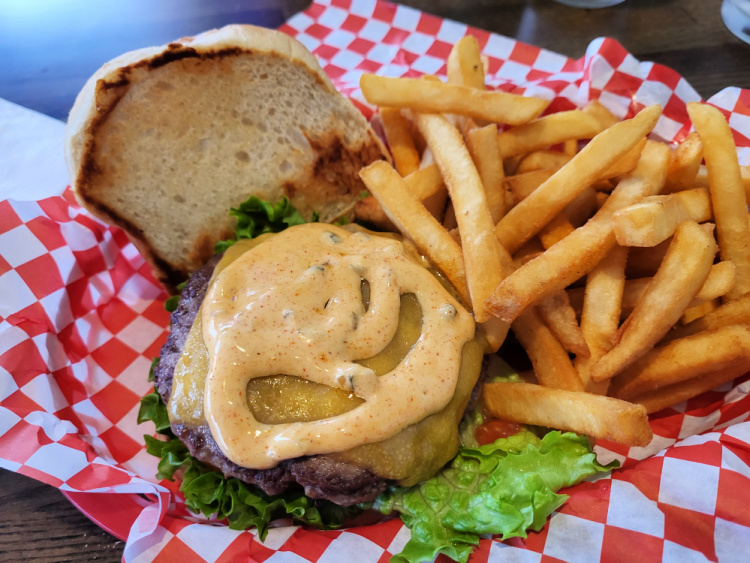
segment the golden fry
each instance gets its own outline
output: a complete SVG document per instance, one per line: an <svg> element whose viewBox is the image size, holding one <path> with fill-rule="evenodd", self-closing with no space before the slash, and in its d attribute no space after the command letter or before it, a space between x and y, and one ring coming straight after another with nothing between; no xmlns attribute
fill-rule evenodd
<svg viewBox="0 0 750 563"><path fill-rule="evenodd" d="M539 98L526 97L499 91L486 91L455 84L447 84L439 81L410 78L396 78L363 74L360 80L360 86L367 101L378 106L389 107L407 108L420 113L439 113L460 114L465 116L492 122L518 125L528 122L540 115L550 102Z"/></svg>
<svg viewBox="0 0 750 563"><path fill-rule="evenodd" d="M409 192L405 181L390 165L383 161L377 161L359 171L359 175L368 189L377 199L389 218L403 234L412 240L417 246L449 279L466 303L471 303L466 278L463 256L459 245L416 198Z"/></svg>
<svg viewBox="0 0 750 563"><path fill-rule="evenodd" d="M484 187L488 206L492 217L493 225L503 217L506 211L506 190L504 181L505 177L502 162L498 156L499 152L497 141L497 128L494 123L481 128L476 128L468 132L466 136L467 146L478 171Z"/></svg>
<svg viewBox="0 0 750 563"><path fill-rule="evenodd" d="M483 305L499 282L513 269L512 260L493 235L492 222L481 179L458 130L441 116L430 114L417 114L415 120L439 167L451 197L460 233L467 281L475 318L480 323L490 318Z"/></svg>
<svg viewBox="0 0 750 563"><path fill-rule="evenodd" d="M547 326L567 351L581 357L590 357L590 352L576 318L576 314L571 305L566 292L562 290L543 300L537 305L537 310Z"/></svg>
<svg viewBox="0 0 750 563"><path fill-rule="evenodd" d="M453 46L449 55L447 63L447 77L449 83L458 84L477 89L485 89L485 81L484 70L481 58L479 43L475 37L467 35L456 42Z"/></svg>
<svg viewBox="0 0 750 563"><path fill-rule="evenodd" d="M716 246L712 234L690 219L679 225L662 264L652 281L641 296L633 311L621 328L617 344L591 368L591 379L596 382L609 379L647 353L649 349L661 339L679 319L707 278L716 252Z"/></svg>
<svg viewBox="0 0 750 563"><path fill-rule="evenodd" d="M523 125L499 133L498 140L503 160L555 145L571 139L591 139L606 128L594 117L585 113L581 110L571 110L548 115Z"/></svg>
<svg viewBox="0 0 750 563"><path fill-rule="evenodd" d="M695 185L697 176L703 157L703 144L699 134L694 130L673 150L671 156L667 174L667 178L665 186L665 193L677 192L691 188Z"/></svg>
<svg viewBox="0 0 750 563"><path fill-rule="evenodd" d="M516 337L526 351L532 364L535 374L541 385L575 391L583 391L583 386L577 372L573 366L566 350L541 319L536 309L530 309L512 323L511 327Z"/></svg>
<svg viewBox="0 0 750 563"><path fill-rule="evenodd" d="M743 183L732 133L726 120L718 109L710 105L692 102L687 104L688 113L703 142L703 152L708 172L709 184L720 255L723 260L731 260L736 266L736 284L726 297L731 300L736 299L750 291L750 229L747 218L747 207Z"/></svg>
<svg viewBox="0 0 750 563"><path fill-rule="evenodd" d="M597 439L607 440L631 446L645 447L653 439L645 407L609 397L592 394L556 389L528 383L489 383L484 385L482 398L485 410L494 417L518 423L550 427L585 434Z"/></svg>
<svg viewBox="0 0 750 563"><path fill-rule="evenodd" d="M692 379L664 387L650 393L643 394L633 398L632 402L643 406L649 414L657 412L677 403L690 399L730 381L750 371L750 362L739 364L728 369L720 369Z"/></svg>
<svg viewBox="0 0 750 563"><path fill-rule="evenodd" d="M411 134L411 127L409 121L402 115L400 110L395 108L383 108L380 112L383 127L389 147L396 168L400 175L406 176L419 169L421 158L418 152Z"/></svg>
<svg viewBox="0 0 750 563"><path fill-rule="evenodd" d="M595 383L591 381L590 373L591 367L611 349L620 325L621 305L625 284L625 266L629 250L625 247L615 246L609 254L587 275L584 295L582 301L580 327L590 352L589 358L576 357L574 363L586 390L600 394L606 394L608 382Z"/></svg>
<svg viewBox="0 0 750 563"><path fill-rule="evenodd" d="M750 330L747 325L732 325L692 335L655 348L611 381L610 393L617 398L629 400L641 394L653 391L662 387L687 380L716 370L731 369L739 363L750 366Z"/></svg>

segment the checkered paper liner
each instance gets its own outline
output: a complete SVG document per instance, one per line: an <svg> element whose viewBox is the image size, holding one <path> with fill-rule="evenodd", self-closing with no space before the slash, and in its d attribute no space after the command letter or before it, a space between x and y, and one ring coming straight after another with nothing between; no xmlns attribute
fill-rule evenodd
<svg viewBox="0 0 750 563"><path fill-rule="evenodd" d="M38 479L66 491L132 495L143 508L130 529L124 554L126 561L176 560L194 561L384 561L402 549L410 534L398 519L372 526L325 532L291 526L273 528L262 544L252 532L241 532L187 513L174 482L155 480L156 460L145 452L142 435L154 429L135 422L140 397L151 390L146 377L152 357L157 356L167 335L168 317L162 306L166 295L123 232L104 225L79 208L68 188L63 195L36 202L0 201L0 466ZM541 532L503 542L484 537L470 560L477 562L508 558L516 561L669 560L741 560L750 548L750 403L747 377L650 417L655 439L647 448L627 448L608 443L597 446L601 460L620 459L624 468L566 491L571 497ZM550 111L570 109L597 98L619 117L630 116L646 105L658 103L665 108L654 135L669 141L680 141L690 129L684 103L701 98L675 70L637 60L612 38L592 41L583 58L575 60L507 38L400 6L369 0L318 1L281 27L315 53L334 83L368 115L372 114L357 87L362 72L408 77L429 73L444 77L451 44L468 33L476 36L489 62L488 84L494 88L553 99ZM750 92L728 87L709 100L728 116L743 164L750 162Z"/></svg>

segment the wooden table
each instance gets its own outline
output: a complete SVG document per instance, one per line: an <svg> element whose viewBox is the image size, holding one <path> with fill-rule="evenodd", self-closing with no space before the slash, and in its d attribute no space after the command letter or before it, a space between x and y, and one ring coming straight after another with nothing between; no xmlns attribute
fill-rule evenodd
<svg viewBox="0 0 750 563"><path fill-rule="evenodd" d="M105 61L125 51L149 45L155 45L229 23L250 23L274 27L307 6L307 0L243 0L225 1L193 0L131 0L127 2L100 2L80 0L52 2L2 2L0 10L0 97L63 120L86 79ZM704 98L729 85L750 88L750 47L736 39L722 24L719 0L628 0L617 7L599 10L583 10L560 5L550 0L409 0L402 2L416 8L502 34L576 58L581 57L590 41L599 36L613 36L640 60L651 60L677 69ZM3 469L0 473L0 561L118 561L125 543L96 527L53 488Z"/></svg>

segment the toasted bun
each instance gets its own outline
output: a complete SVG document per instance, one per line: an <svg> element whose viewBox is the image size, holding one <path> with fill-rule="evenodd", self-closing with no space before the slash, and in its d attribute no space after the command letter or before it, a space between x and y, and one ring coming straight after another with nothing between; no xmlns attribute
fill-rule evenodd
<svg viewBox="0 0 750 563"><path fill-rule="evenodd" d="M361 167L383 157L383 146L355 105L339 94L307 48L281 32L245 25L232 25L160 47L140 49L123 55L102 66L88 81L72 108L67 126L66 157L73 188L80 203L97 217L123 228L168 287L173 287L212 256L214 244L232 234L234 221L228 210L253 195L275 202L286 195L306 218L317 212L322 221L330 221L350 211L364 187L357 175Z"/></svg>

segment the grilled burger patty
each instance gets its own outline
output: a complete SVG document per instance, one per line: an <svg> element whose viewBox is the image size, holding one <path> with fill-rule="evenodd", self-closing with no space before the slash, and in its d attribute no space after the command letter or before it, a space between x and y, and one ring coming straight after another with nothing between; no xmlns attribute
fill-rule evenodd
<svg viewBox="0 0 750 563"><path fill-rule="evenodd" d="M193 457L220 471L227 477L235 477L262 490L270 495L278 494L294 488L301 488L309 498L329 500L343 507L373 500L396 481L382 478L365 468L325 455L306 456L282 461L274 468L258 470L242 467L230 461L220 449L215 441L207 424L191 425L172 422L172 431L187 447ZM155 387L165 403L169 401L172 390L175 367L180 359L192 326L204 299L214 270L222 256L217 254L205 265L194 273L182 290L178 306L171 316L171 329L168 339L161 351L160 360L154 371ZM478 391L486 374L487 364L486 358L482 363L481 372L472 392L467 409L473 408L479 395Z"/></svg>
<svg viewBox="0 0 750 563"><path fill-rule="evenodd" d="M302 487L307 497L319 499L326 499L343 506L374 500L388 486L389 481L378 477L370 471L323 455L301 457L283 461L271 469L255 470L242 467L228 460L216 443L207 425L193 426L182 424L172 424L172 430L187 446L192 456L222 472L227 477L235 477L245 482L256 486L271 496L295 487ZM217 255L193 274L182 291L178 307L171 315L171 332L161 352L160 360L154 371L155 386L165 403L169 401L175 367L181 356L186 340L206 293L211 276L221 257Z"/></svg>

